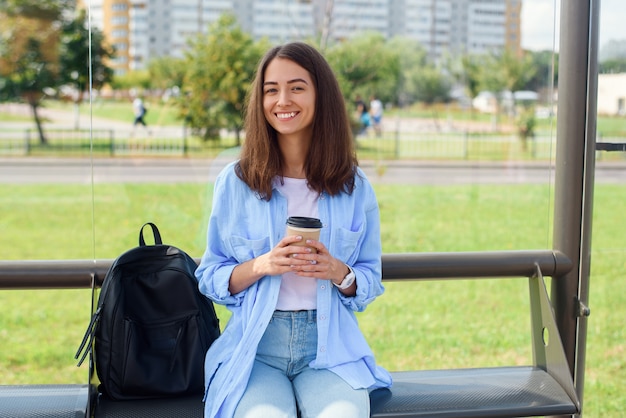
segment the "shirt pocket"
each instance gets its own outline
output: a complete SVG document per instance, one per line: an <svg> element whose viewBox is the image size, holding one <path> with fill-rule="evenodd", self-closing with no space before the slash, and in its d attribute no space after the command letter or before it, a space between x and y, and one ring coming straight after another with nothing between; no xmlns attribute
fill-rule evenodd
<svg viewBox="0 0 626 418"><path fill-rule="evenodd" d="M357 250L362 233L363 227L358 230L354 231L344 228L339 228L336 230L334 246L335 248L333 256L347 263L352 264L356 259Z"/></svg>
<svg viewBox="0 0 626 418"><path fill-rule="evenodd" d="M231 236L229 239L230 244L233 251L233 255L238 262L241 263L257 257L270 251L270 247L269 236L261 239L250 239L240 236Z"/></svg>

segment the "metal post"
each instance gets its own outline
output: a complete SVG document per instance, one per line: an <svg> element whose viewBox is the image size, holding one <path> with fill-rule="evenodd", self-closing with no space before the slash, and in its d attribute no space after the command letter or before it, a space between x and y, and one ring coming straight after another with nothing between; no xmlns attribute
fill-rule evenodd
<svg viewBox="0 0 626 418"><path fill-rule="evenodd" d="M25 132L25 138L24 136L25 142L25 155L30 155L31 151L31 146L30 133L30 129L26 129Z"/></svg>
<svg viewBox="0 0 626 418"><path fill-rule="evenodd" d="M593 191L597 96L597 48L598 40L599 0L570 0L561 3L558 100L557 141L555 184L554 249L562 252L574 263L574 269L553 281L551 291L557 324L561 335L568 364L573 377L582 409L585 357L586 321L588 298Z"/></svg>
<svg viewBox="0 0 626 418"><path fill-rule="evenodd" d="M110 153L111 157L114 157L115 155L115 147L114 130L110 129L112 130L109 130L109 135L110 149Z"/></svg>

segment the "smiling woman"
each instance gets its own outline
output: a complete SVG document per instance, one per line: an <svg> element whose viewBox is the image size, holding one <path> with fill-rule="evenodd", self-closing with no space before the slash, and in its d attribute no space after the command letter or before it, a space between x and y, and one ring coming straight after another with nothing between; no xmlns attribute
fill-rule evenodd
<svg viewBox="0 0 626 418"><path fill-rule="evenodd" d="M205 417L265 417L269 416L304 417L336 416L360 418L370 415L369 389L389 387L391 375L375 363L374 356L357 325L355 313L361 311L382 293L380 222L377 202L371 185L357 164L348 117L338 83L324 57L314 48L304 43L288 43L269 50L261 61L252 88L246 115L246 138L239 161L227 166L217 178L208 229L207 247L197 271L200 290L215 302L229 307L233 314L224 332L207 353ZM318 240L307 239L307 246L291 245L303 240L301 235L285 235L285 221L291 217L319 218L323 227ZM260 219L265 222L247 222Z"/></svg>

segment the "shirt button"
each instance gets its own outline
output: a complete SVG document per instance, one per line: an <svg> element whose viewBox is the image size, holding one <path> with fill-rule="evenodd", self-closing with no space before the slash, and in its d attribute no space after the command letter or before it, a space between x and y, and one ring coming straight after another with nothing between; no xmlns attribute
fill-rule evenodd
<svg viewBox="0 0 626 418"><path fill-rule="evenodd" d="M320 348L320 352L324 352L326 351L326 347L325 346L321 346Z"/></svg>
<svg viewBox="0 0 626 418"><path fill-rule="evenodd" d="M325 285L321 285L320 288L322 290L323 290L327 287Z"/></svg>
<svg viewBox="0 0 626 418"><path fill-rule="evenodd" d="M325 320L326 318L326 316L325 315L321 315L319 319L321 320Z"/></svg>

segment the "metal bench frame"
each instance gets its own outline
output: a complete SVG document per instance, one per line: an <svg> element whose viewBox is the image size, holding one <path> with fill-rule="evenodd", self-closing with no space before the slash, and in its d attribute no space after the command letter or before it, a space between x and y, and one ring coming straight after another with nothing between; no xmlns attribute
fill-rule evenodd
<svg viewBox="0 0 626 418"><path fill-rule="evenodd" d="M552 276L562 276L573 268L571 261L561 253L549 250L527 251L391 254L383 254L383 280L388 281L407 281L441 279L528 278L531 314L531 332L533 348L533 364L526 366L441 370L403 371L393 373L394 385L390 388L371 392L371 416L376 418L407 417L458 417L529 416L578 413L580 406L543 278L543 272ZM26 417L25 411L35 412L56 402L64 405L56 415L48 410L46 416L87 416L91 410L95 417L119 417L126 416L155 418L172 416L171 411L177 411L176 416L202 417L203 407L200 397L117 402L97 395L94 385L52 385L48 386L0 386L0 399L5 400L0 408L0 417L5 409L15 413L17 407ZM71 261L0 261L0 288L10 289L39 288L99 288L113 260L75 260Z"/></svg>

